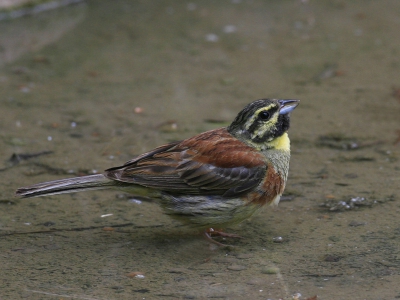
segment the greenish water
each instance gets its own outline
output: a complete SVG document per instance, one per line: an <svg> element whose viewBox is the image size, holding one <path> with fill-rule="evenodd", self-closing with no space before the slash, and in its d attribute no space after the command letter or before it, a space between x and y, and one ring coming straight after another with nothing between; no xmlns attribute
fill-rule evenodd
<svg viewBox="0 0 400 300"><path fill-rule="evenodd" d="M318 294L318 299L395 299L400 297L400 206L399 202L400 164L399 120L400 100L396 93L400 86L400 37L398 33L400 9L399 1L223 1L90 1L29 17L0 22L0 131L2 166L0 213L0 299L205 299L294 299L299 292L304 300ZM121 164L135 155L167 142L228 124L245 104L262 97L299 98L302 102L292 115L292 156L285 201L276 208L268 208L250 220L227 230L245 238L231 242L237 247L230 249L215 248L194 232L163 215L158 203L132 201L133 197L110 191L100 191L23 200L13 197L16 188L38 182L91 173ZM14 154L35 154L43 151L53 152L26 159L8 159Z"/></svg>

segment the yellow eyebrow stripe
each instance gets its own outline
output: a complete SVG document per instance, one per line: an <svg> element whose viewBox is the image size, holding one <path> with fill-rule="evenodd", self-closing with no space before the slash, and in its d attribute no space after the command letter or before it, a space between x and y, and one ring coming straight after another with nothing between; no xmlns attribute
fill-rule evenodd
<svg viewBox="0 0 400 300"><path fill-rule="evenodd" d="M251 118L247 121L245 125L245 129L248 130L258 116L261 111L269 111L273 106L274 108L275 104L270 104L270 105L263 107L255 111L255 112Z"/></svg>

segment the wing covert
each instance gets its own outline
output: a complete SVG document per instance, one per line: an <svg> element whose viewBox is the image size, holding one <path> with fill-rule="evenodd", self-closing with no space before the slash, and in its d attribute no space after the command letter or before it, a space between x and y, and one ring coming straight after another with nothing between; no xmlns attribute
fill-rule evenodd
<svg viewBox="0 0 400 300"><path fill-rule="evenodd" d="M108 178L122 182L136 184L174 194L203 195L221 195L225 197L234 197L243 194L256 187L264 177L267 168L262 154L233 137L224 129L210 131L181 142L162 146L139 156L120 167L108 169L105 174ZM218 149L226 150L217 152Z"/></svg>

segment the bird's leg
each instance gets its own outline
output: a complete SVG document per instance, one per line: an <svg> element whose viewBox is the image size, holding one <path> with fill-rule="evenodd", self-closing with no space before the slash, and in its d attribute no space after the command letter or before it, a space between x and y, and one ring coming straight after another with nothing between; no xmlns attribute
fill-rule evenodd
<svg viewBox="0 0 400 300"><path fill-rule="evenodd" d="M208 228L208 229L204 231L204 235L206 239L210 242L215 244L219 246L228 247L233 247L230 245L224 244L217 241L213 239L212 235L219 236L225 238L244 238L236 234L230 233L226 233L221 230L216 230L212 228Z"/></svg>
<svg viewBox="0 0 400 300"><path fill-rule="evenodd" d="M236 234L232 233L227 233L222 231L222 229L216 229L210 228L206 230L210 235L211 236L213 235L218 236L232 238L244 238Z"/></svg>

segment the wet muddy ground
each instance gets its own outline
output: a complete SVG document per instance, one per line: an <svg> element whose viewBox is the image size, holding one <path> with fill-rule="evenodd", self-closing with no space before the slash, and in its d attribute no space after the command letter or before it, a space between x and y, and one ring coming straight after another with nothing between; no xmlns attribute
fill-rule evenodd
<svg viewBox="0 0 400 300"><path fill-rule="evenodd" d="M398 189L400 182L400 41L399 28L400 3L396 1L244 1L90 1L30 17L0 22L0 141L1 170L0 211L0 299L7 299L243 299L400 299L400 202ZM156 202L140 201L133 196L111 191L99 191L22 200L14 197L15 188L43 181L93 173L125 162L133 156L164 143L228 124L245 104L262 97L300 98L301 104L292 115L292 158L288 185L279 207L266 209L250 220L226 230L241 235L244 239L228 241L236 247L228 249L212 246L198 234L165 216Z"/></svg>

